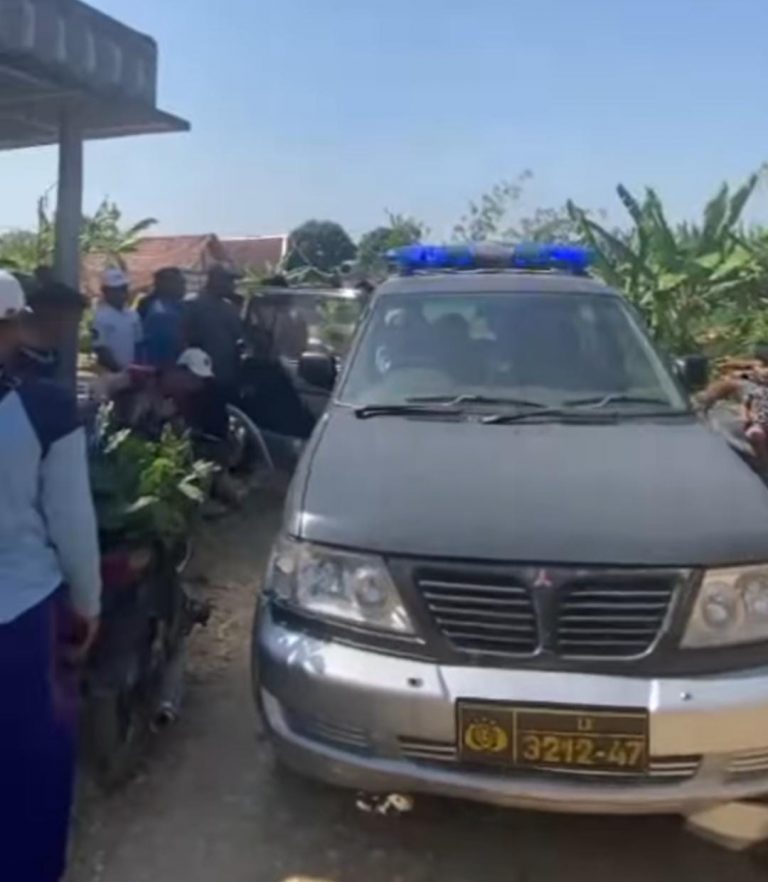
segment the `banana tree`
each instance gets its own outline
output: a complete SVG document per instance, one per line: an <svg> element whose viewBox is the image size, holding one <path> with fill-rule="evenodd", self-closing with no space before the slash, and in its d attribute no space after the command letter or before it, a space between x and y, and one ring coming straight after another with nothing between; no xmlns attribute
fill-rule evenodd
<svg viewBox="0 0 768 882"><path fill-rule="evenodd" d="M116 204L104 199L93 215L84 217L80 241L81 252L85 254L95 252L105 254L113 264L124 265L124 256L134 250L143 234L158 222L153 218L146 218L127 228L121 226L122 215ZM21 272L32 273L37 266L49 265L53 262L55 235L55 222L46 193L37 202L37 228L33 230L15 230L0 236L0 266Z"/></svg>
<svg viewBox="0 0 768 882"><path fill-rule="evenodd" d="M570 202L568 208L572 219L579 224L583 237L595 252L598 270L608 282L622 289L644 313L656 335L671 349L678 352L699 348L712 315L730 310L735 314L752 307L759 280L764 274L764 268L742 235L741 220L744 209L758 183L758 175L753 175L734 192L725 184L706 205L701 223L672 226L667 220L661 200L655 190L647 188L641 202L622 185L617 188L618 194L633 223L627 234L612 233Z"/></svg>
<svg viewBox="0 0 768 882"><path fill-rule="evenodd" d="M30 274L37 266L50 264L53 259L55 236L53 223L48 211L48 194L46 193L37 200L37 228L33 230L13 230L0 236L0 267Z"/></svg>
<svg viewBox="0 0 768 882"><path fill-rule="evenodd" d="M106 255L114 263L124 267L124 257L135 250L145 232L157 224L156 218L145 218L127 228L121 226L122 213L116 204L105 199L98 207L94 215L84 217L80 241L82 253L97 253Z"/></svg>

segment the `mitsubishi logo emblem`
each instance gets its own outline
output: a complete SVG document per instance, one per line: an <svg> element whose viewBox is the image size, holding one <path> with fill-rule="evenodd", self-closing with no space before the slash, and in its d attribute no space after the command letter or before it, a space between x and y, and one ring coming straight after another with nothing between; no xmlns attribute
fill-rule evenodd
<svg viewBox="0 0 768 882"><path fill-rule="evenodd" d="M533 588L553 588L553 583L548 572L544 569L537 570L537 572L533 582Z"/></svg>

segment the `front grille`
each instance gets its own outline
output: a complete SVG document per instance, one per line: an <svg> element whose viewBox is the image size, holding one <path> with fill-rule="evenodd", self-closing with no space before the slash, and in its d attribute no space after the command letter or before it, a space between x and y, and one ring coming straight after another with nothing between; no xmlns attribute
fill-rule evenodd
<svg viewBox="0 0 768 882"><path fill-rule="evenodd" d="M370 741L366 731L358 727L343 723L291 711L287 713L288 724L293 732L306 738L324 743L329 746L347 750L357 753L367 753L370 749Z"/></svg>
<svg viewBox="0 0 768 882"><path fill-rule="evenodd" d="M478 571L467 573L441 569L416 573L417 587L437 627L455 650L473 655L486 654L520 658L531 657L540 650L566 658L627 659L641 656L651 649L662 630L674 596L677 576L669 572L659 575L638 572L634 574L596 572L594 578L567 570L537 571L548 580L543 586L521 574L507 577Z"/></svg>
<svg viewBox="0 0 768 882"><path fill-rule="evenodd" d="M418 580L421 593L437 626L456 649L471 652L529 655L536 651L538 644L538 634L534 609L529 591L524 585L511 582L505 584L497 581L493 583L454 581L426 577Z"/></svg>
<svg viewBox="0 0 768 882"><path fill-rule="evenodd" d="M398 739L400 752L403 757L409 760L417 762L442 763L452 763L457 761L457 750L454 742L444 742L403 736Z"/></svg>
<svg viewBox="0 0 768 882"><path fill-rule="evenodd" d="M734 780L742 780L750 778L763 776L768 774L768 749L763 749L736 754L731 757L727 769L728 777Z"/></svg>
<svg viewBox="0 0 768 882"><path fill-rule="evenodd" d="M629 657L641 655L650 649L660 631L669 608L674 587L670 580L612 580L564 586L558 598L557 613L556 650L560 655L570 657Z"/></svg>

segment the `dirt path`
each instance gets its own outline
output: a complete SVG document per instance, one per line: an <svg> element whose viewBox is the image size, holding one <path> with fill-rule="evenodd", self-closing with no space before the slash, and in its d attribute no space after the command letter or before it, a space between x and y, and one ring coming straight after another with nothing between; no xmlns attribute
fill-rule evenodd
<svg viewBox="0 0 768 882"><path fill-rule="evenodd" d="M461 803L421 799L412 815L397 819L368 817L356 811L352 796L277 774L258 728L251 702L248 665L248 647L253 605L266 549L279 520L276 499L255 497L245 517L213 523L207 532L200 560L209 573L209 591L217 606L211 626L195 638L187 706L181 722L157 738L143 774L123 792L109 799L89 793L80 813L71 882L343 882L593 882L611 878L627 882L681 882L756 882L766 875L746 859L719 850L685 834L673 819L616 819L551 816L495 810Z"/></svg>

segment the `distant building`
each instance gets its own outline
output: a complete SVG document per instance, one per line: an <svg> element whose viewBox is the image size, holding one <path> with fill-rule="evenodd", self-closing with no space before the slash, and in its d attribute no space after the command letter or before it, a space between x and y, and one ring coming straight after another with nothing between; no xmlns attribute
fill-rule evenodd
<svg viewBox="0 0 768 882"><path fill-rule="evenodd" d="M199 290L206 274L212 265L225 265L237 269L222 242L215 234L176 236L150 236L141 239L135 250L122 256L120 261L130 277L132 290L135 294L144 293L151 289L154 275L158 270L168 267L178 267L185 274L190 291ZM103 270L116 263L116 259L100 254L90 254L85 257L83 263L83 288L92 298L99 295Z"/></svg>
<svg viewBox="0 0 768 882"><path fill-rule="evenodd" d="M288 247L288 235L274 235L272 236L257 236L230 238L223 238L221 242L227 251L234 266L242 273L268 274L277 271L286 255Z"/></svg>

